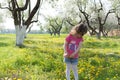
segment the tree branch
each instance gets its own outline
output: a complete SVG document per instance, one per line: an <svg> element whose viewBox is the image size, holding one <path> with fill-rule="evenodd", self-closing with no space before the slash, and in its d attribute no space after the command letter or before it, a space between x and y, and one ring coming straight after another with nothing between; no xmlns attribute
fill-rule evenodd
<svg viewBox="0 0 120 80"><path fill-rule="evenodd" d="M117 18L118 22L118 25L120 25L120 16L117 15L119 14L115 14Z"/></svg>
<svg viewBox="0 0 120 80"><path fill-rule="evenodd" d="M40 1L42 0L37 0L36 4L29 16L25 23L23 24L26 25L30 25L30 23L35 14L39 8L40 4Z"/></svg>
<svg viewBox="0 0 120 80"><path fill-rule="evenodd" d="M29 23L39 22L38 21L38 20L34 20Z"/></svg>
<svg viewBox="0 0 120 80"><path fill-rule="evenodd" d="M8 9L10 11L12 10L8 7L0 7L2 9Z"/></svg>
<svg viewBox="0 0 120 80"><path fill-rule="evenodd" d="M15 2L18 8L15 9L18 11L22 11L26 10L28 5L30 2L30 0L26 0L26 2L24 6L23 7L19 7L17 1L15 0Z"/></svg>
<svg viewBox="0 0 120 80"><path fill-rule="evenodd" d="M100 10L103 10L103 5L101 1L102 0L99 0L100 5L100 9L98 9L98 12L100 12Z"/></svg>
<svg viewBox="0 0 120 80"><path fill-rule="evenodd" d="M0 9L9 9L7 10L12 11L10 7L2 7L0 2Z"/></svg>
<svg viewBox="0 0 120 80"><path fill-rule="evenodd" d="M106 22L107 18L110 13L115 13L115 9L110 9L112 10L109 10L105 17L105 19L103 23L102 24L103 26Z"/></svg>
<svg viewBox="0 0 120 80"><path fill-rule="evenodd" d="M69 19L66 19L67 23L68 23L72 26L76 26L74 24L69 21Z"/></svg>

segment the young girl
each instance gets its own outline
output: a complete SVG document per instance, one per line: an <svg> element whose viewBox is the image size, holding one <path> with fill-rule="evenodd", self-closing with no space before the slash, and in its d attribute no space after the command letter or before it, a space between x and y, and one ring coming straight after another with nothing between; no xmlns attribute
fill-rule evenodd
<svg viewBox="0 0 120 80"><path fill-rule="evenodd" d="M64 61L66 64L66 79L69 80L70 80L70 70L72 66L72 70L74 74L75 80L78 80L78 76L77 67L79 55L78 53L81 47L83 40L84 33L85 35L87 32L87 26L86 26L82 23L80 24L79 24L72 28L72 29L67 37L66 37L64 45Z"/></svg>

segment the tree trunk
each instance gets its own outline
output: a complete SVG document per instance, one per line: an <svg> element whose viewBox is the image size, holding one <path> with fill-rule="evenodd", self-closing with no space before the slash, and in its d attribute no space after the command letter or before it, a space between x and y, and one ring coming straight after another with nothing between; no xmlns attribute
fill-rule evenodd
<svg viewBox="0 0 120 80"><path fill-rule="evenodd" d="M26 34L26 26L19 27L17 24L15 28L16 30L16 46L22 47L23 46L23 42Z"/></svg>
<svg viewBox="0 0 120 80"><path fill-rule="evenodd" d="M101 39L101 33L96 33L96 35L97 39Z"/></svg>

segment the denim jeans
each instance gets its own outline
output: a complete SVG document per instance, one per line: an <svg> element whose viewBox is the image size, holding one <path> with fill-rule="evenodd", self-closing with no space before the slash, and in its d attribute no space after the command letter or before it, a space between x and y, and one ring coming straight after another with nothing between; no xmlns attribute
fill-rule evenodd
<svg viewBox="0 0 120 80"><path fill-rule="evenodd" d="M65 63L69 63L75 65L79 64L78 63L78 58L66 58L65 56L64 61Z"/></svg>

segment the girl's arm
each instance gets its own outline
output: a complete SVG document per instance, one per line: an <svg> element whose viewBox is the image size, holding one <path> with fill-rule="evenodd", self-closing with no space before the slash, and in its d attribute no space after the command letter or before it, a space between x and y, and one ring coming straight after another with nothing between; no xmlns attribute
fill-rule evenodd
<svg viewBox="0 0 120 80"><path fill-rule="evenodd" d="M67 49L68 42L66 41L65 41L63 46L64 50L64 57L67 57L68 54Z"/></svg>
<svg viewBox="0 0 120 80"><path fill-rule="evenodd" d="M75 52L73 52L70 56L71 58L74 57L75 54L77 54L82 46L82 42L80 42L78 47Z"/></svg>

